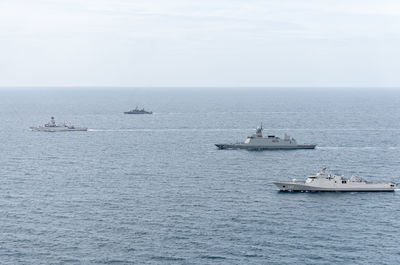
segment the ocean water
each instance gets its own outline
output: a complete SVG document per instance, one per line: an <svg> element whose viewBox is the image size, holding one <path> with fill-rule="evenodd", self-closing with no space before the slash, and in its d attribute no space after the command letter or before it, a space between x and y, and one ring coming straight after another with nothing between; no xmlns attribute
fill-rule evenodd
<svg viewBox="0 0 400 265"><path fill-rule="evenodd" d="M262 90L163 89L101 90L59 89L13 90L0 90L0 264L335 264L400 264L400 192L388 193L280 193L271 182L278 180L302 179L325 165L348 176L356 174L372 181L400 181L400 91L274 89ZM285 131L302 143L317 143L316 150L274 151L218 150L213 144L244 140L261 121L267 134L282 136ZM28 128L48 121L54 115L57 122L65 121L90 128L89 132L59 133L30 132ZM138 105L154 111L154 115L125 115L121 113Z"/></svg>

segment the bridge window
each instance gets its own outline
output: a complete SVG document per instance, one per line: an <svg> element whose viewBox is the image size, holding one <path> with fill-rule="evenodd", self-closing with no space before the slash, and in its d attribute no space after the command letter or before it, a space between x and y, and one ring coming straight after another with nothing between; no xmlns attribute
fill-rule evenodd
<svg viewBox="0 0 400 265"><path fill-rule="evenodd" d="M342 184L346 184L346 181L342 181Z"/></svg>

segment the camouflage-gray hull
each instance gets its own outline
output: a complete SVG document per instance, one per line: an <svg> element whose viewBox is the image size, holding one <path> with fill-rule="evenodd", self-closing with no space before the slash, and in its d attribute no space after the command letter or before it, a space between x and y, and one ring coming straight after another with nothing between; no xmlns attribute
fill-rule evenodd
<svg viewBox="0 0 400 265"><path fill-rule="evenodd" d="M315 149L316 145L314 144L310 144L290 145L280 145L272 146L274 145L264 146L257 146L245 144L214 144L220 149L237 149L258 150L285 150L306 149Z"/></svg>
<svg viewBox="0 0 400 265"><path fill-rule="evenodd" d="M278 187L280 191L301 192L391 192L395 191L395 183L390 182L384 183L370 183L363 185L350 185L352 184L343 185L337 184L339 185L335 187L331 187L315 186L309 185L304 182L300 182L296 181L297 182L273 182Z"/></svg>

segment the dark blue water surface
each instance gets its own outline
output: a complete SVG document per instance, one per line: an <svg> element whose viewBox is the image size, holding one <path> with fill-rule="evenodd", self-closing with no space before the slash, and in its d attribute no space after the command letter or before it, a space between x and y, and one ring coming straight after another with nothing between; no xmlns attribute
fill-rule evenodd
<svg viewBox="0 0 400 265"><path fill-rule="evenodd" d="M371 181L400 181L400 92L358 90L354 91L274 89L264 90L200 90L143 89L121 90L38 89L24 91L0 90L0 229L0 264L7 264L250 264L400 264L400 192L388 193L279 193L272 182L278 180L302 179L325 165L348 176L357 174ZM282 136L285 131L302 143L317 143L316 150L273 151L218 150L213 144L243 140L251 133L259 122L263 122L265 133ZM90 128L89 132L59 133L30 132L27 128L47 122L53 114L58 122L65 121ZM154 115L124 115L123 112L138 105L154 111Z"/></svg>

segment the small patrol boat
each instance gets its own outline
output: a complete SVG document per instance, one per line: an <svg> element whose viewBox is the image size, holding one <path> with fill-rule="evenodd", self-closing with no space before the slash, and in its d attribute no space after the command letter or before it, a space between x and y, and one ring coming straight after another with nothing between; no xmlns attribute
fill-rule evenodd
<svg viewBox="0 0 400 265"><path fill-rule="evenodd" d="M34 131L53 132L57 132L76 131L87 131L88 129L89 128L76 127L72 125L66 125L65 123L60 125L57 125L53 116L50 121L42 126L34 127L30 127L30 130Z"/></svg>
<svg viewBox="0 0 400 265"><path fill-rule="evenodd" d="M263 129L262 124L256 128L256 132L247 138L244 142L224 144L214 144L220 149L237 149L260 150L271 150L284 149L288 150L295 149L314 149L316 146L316 144L297 144L296 140L290 137L289 135L285 134L283 139L280 138L274 135L269 135L264 138L262 133Z"/></svg>
<svg viewBox="0 0 400 265"><path fill-rule="evenodd" d="M321 171L314 175L309 175L305 181L298 181L294 178L292 181L274 182L274 184L278 187L280 191L307 192L321 192L325 191L334 192L391 192L395 190L396 186L394 182L370 182L363 179L357 177L353 175L348 179L341 175L337 174L327 174L326 171L327 168L324 166Z"/></svg>
<svg viewBox="0 0 400 265"><path fill-rule="evenodd" d="M152 114L152 112L151 111L147 111L143 109L145 108L139 109L138 106L136 106L136 108L132 110L124 112L124 114Z"/></svg>

